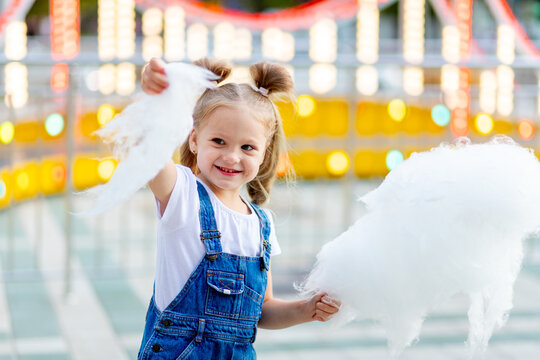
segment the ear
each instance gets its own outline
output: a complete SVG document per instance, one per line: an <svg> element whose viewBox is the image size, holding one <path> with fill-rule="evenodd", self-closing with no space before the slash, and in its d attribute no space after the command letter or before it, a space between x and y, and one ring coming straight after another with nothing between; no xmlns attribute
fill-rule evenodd
<svg viewBox="0 0 540 360"><path fill-rule="evenodd" d="M197 133L195 129L193 128L190 133L189 136L189 146L192 153L196 154L197 152Z"/></svg>

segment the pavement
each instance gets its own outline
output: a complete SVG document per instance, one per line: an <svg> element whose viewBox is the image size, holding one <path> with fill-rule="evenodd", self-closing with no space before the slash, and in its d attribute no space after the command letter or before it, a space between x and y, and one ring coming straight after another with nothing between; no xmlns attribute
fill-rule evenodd
<svg viewBox="0 0 540 360"><path fill-rule="evenodd" d="M142 333L146 308L152 291L155 249L155 231L154 204L148 191L141 191L124 205L96 218L68 218L63 197L36 199L19 204L0 214L0 359L42 360L85 359L135 359ZM315 254L323 243L343 230L343 217L314 217L313 211L336 213L351 208L337 205L341 210L313 200L313 194L335 198L342 190L335 182L316 185L297 186L294 196L288 196L288 188L278 186L275 196L281 206L274 206L274 211L285 219L276 221L283 254L275 258L273 269L279 282L275 287L277 296L290 299L297 297L292 290L292 283L299 280L312 263ZM384 332L376 322L356 321L341 327L326 323L309 323L282 330L259 330L255 346L260 360L309 359L389 359ZM494 334L484 358L490 360L508 359L531 360L540 359L540 240L531 240L526 244L527 256L515 286L515 306L506 325ZM468 330L467 312L468 300L462 296L456 296L436 310L426 319L418 342L406 350L399 359L468 359L465 343ZM348 190L357 195L377 184L363 182ZM66 278L66 245L71 243L71 271ZM319 222L319 231L302 230L302 225L310 220ZM66 221L71 221L71 237L65 235ZM353 218L363 211L353 207ZM328 218L328 224L316 219ZM85 203L78 198L75 204Z"/></svg>

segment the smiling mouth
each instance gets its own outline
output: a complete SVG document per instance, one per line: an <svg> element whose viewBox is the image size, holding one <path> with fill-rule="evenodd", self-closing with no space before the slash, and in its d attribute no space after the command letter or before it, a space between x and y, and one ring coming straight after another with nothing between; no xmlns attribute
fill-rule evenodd
<svg viewBox="0 0 540 360"><path fill-rule="evenodd" d="M215 165L215 167L223 173L227 175L234 175L239 173L242 171L227 168L223 167L222 167Z"/></svg>

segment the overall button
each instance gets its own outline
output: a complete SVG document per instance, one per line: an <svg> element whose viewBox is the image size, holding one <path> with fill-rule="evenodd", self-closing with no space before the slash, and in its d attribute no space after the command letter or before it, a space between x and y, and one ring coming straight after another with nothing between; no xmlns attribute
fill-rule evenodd
<svg viewBox="0 0 540 360"><path fill-rule="evenodd" d="M155 352L159 352L163 351L163 347L162 349L161 345L157 344L155 344L152 346L152 350Z"/></svg>
<svg viewBox="0 0 540 360"><path fill-rule="evenodd" d="M172 324L171 320L167 319L164 319L161 323L161 325L165 327L166 328L167 328L172 325Z"/></svg>

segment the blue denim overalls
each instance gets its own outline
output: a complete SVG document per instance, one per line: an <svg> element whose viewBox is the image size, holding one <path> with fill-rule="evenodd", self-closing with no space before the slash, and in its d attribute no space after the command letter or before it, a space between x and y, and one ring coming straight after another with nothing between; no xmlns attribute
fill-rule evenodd
<svg viewBox="0 0 540 360"><path fill-rule="evenodd" d="M200 205L199 217L201 228L201 237L206 249L206 255L191 275L181 291L162 313L158 310L152 297L146 317L146 323L138 359L255 359L256 355L252 345L256 336L256 327L261 314L263 300L266 289L271 250L269 241L270 225L265 213L256 205L252 205L260 220L261 227L262 257L239 256L222 252L220 239L221 235L216 226L213 208L206 190L198 180L197 182Z"/></svg>

